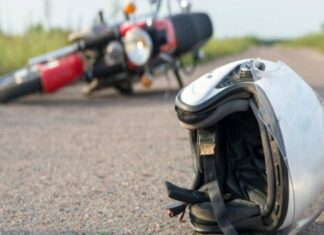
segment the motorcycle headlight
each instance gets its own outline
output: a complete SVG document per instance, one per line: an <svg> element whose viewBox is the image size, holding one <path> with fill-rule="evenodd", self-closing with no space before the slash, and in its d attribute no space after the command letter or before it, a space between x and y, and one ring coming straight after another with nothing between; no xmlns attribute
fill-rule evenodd
<svg viewBox="0 0 324 235"><path fill-rule="evenodd" d="M125 36L124 38L124 42L126 54L129 60L134 64L138 66L143 66L149 59L152 53L153 49L153 45L152 40L148 34L148 33L143 30L139 28L135 28L133 29L128 31Z"/></svg>

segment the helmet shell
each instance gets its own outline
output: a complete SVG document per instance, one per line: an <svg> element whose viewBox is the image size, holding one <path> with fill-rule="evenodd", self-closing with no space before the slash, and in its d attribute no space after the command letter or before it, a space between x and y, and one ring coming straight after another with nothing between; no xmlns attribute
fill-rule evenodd
<svg viewBox="0 0 324 235"><path fill-rule="evenodd" d="M324 172L322 168L324 164L324 112L322 100L310 86L296 73L284 63L264 60L254 60L248 59L234 62L216 69L202 76L180 92L176 99L176 109L184 113L205 113L230 94L243 90L248 90L259 102L259 116L277 143L289 171L289 202L287 214L281 229L296 225L310 207L316 205L322 205L320 200L324 182ZM241 65L250 62L252 77L249 81L238 81L230 78L239 69ZM188 129L196 129L195 124L185 122L179 117L182 126ZM319 213L316 208L307 217ZM262 68L255 64L263 64Z"/></svg>

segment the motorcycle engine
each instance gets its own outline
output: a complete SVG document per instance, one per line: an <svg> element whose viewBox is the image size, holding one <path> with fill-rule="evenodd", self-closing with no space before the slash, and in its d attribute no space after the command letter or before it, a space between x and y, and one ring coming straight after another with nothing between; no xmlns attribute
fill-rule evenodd
<svg viewBox="0 0 324 235"><path fill-rule="evenodd" d="M122 45L120 42L116 41L111 41L106 47L104 53L104 59L105 63L107 66L111 66L125 63L123 46Z"/></svg>

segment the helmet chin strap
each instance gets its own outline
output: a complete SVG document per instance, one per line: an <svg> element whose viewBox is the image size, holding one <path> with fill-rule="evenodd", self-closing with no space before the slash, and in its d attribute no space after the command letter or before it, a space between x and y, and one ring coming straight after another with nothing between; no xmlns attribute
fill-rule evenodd
<svg viewBox="0 0 324 235"><path fill-rule="evenodd" d="M193 189L187 189L181 188L169 182L166 182L166 187L170 198L183 202L183 203L174 205L168 208L168 213L171 217L184 212L187 205L210 201L212 206L213 212L217 223L224 235L238 235L238 234L228 217L223 195L219 184L217 166L216 139L213 131L202 130L198 130L199 157L202 163L203 171L203 176L198 173L197 178L203 177L204 184L198 179L194 184Z"/></svg>
<svg viewBox="0 0 324 235"><path fill-rule="evenodd" d="M226 208L224 200L219 183L218 179L217 160L218 155L216 149L216 140L214 131L200 130L198 132L198 140L200 157L202 161L204 176L204 181L205 183L203 187L206 191L212 205L213 212L215 216L217 223L224 234L225 235L238 235L238 234L228 217Z"/></svg>
<svg viewBox="0 0 324 235"><path fill-rule="evenodd" d="M227 214L227 210L225 206L224 200L221 192L219 184L217 179L215 180L210 182L205 185L208 194L212 205L214 215L217 222L224 235L238 235L238 234L231 222L228 218Z"/></svg>

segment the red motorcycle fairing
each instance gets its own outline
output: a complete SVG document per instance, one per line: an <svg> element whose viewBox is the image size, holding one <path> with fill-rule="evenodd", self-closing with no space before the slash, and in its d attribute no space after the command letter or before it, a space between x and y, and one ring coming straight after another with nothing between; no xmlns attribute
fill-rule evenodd
<svg viewBox="0 0 324 235"><path fill-rule="evenodd" d="M42 64L38 65L40 72L40 78L44 92L48 93L53 92L66 85L73 82L81 76L84 72L84 66L83 59L80 53L75 53L65 57L46 64Z"/></svg>
<svg viewBox="0 0 324 235"><path fill-rule="evenodd" d="M175 51L177 47L177 43L175 30L171 21L167 19L159 19L154 21L154 28L158 30L165 30L167 35L167 43L162 45L160 48L160 51L163 52L167 53L171 53ZM130 30L136 27L143 28L145 27L145 22L140 22L134 23L126 22L121 25L119 29L120 36L123 37Z"/></svg>

